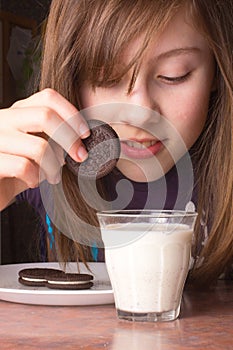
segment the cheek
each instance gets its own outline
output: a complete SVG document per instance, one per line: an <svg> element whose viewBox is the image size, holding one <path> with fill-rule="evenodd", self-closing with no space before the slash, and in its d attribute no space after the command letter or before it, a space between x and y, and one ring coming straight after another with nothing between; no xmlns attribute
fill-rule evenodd
<svg viewBox="0 0 233 350"><path fill-rule="evenodd" d="M118 95L113 95L109 89L97 88L94 90L90 87L89 86L85 86L80 90L79 95L79 97L82 109L83 108L87 108L96 105L105 104L111 102L117 102L119 98L118 99Z"/></svg>
<svg viewBox="0 0 233 350"><path fill-rule="evenodd" d="M80 105L81 109L87 108L93 105L94 103L94 95L93 91L89 88L85 86L79 91L79 95Z"/></svg>
<svg viewBox="0 0 233 350"><path fill-rule="evenodd" d="M188 149L194 144L200 135L202 131L205 124L207 114L203 110L201 111L195 110L197 111L193 111L194 113L195 114L190 113L180 117L177 123L176 127L183 140L185 144Z"/></svg>
<svg viewBox="0 0 233 350"><path fill-rule="evenodd" d="M181 136L185 143L188 148L192 146L199 136L202 131L206 121L208 112L209 104L209 94L200 93L200 89L197 93L193 93L190 95L186 94L185 98L177 99L176 102L176 110L169 113L170 117L168 117L169 121L173 124Z"/></svg>

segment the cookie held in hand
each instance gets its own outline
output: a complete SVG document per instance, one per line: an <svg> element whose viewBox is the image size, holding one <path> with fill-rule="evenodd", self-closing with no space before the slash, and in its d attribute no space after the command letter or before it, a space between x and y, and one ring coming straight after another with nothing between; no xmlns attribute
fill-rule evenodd
<svg viewBox="0 0 233 350"><path fill-rule="evenodd" d="M110 173L116 165L120 155L120 142L118 136L114 130L111 126L101 121L97 120L91 120L87 122L91 131L91 135L87 138L82 140L88 152L88 158L84 162L80 163L75 161L67 154L66 158L66 162L67 166L75 175L83 177L90 179L98 179L103 177Z"/></svg>

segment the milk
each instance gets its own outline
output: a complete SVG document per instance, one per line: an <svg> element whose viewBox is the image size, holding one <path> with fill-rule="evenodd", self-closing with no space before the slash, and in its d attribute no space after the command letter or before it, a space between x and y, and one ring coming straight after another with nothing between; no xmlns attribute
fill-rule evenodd
<svg viewBox="0 0 233 350"><path fill-rule="evenodd" d="M131 222L133 223L108 225L104 228L101 228L102 237L105 245L105 254L106 264L114 293L116 308L127 312L140 313L162 313L174 310L179 309L183 289L189 268L191 245L193 230L188 225L182 224L165 224L141 223Z"/></svg>

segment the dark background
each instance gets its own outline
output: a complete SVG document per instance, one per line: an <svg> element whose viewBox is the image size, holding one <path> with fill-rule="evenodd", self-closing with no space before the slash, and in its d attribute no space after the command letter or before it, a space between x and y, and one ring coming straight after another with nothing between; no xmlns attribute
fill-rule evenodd
<svg viewBox="0 0 233 350"><path fill-rule="evenodd" d="M51 0L0 0L0 4L1 10L9 12L14 14L18 16L22 16L27 18L34 19L38 24L42 22L47 15Z"/></svg>
<svg viewBox="0 0 233 350"><path fill-rule="evenodd" d="M38 261L39 257L38 250L38 219L32 208L26 203L19 204L13 204L0 213L0 222L1 254L0 259L1 264L28 262ZM0 0L0 13L3 17L13 19L13 24L8 25L7 34L4 38L4 48L0 48L4 53L3 59L4 61L4 71L3 88L6 93L1 108L10 106L17 99L17 84L12 75L6 60L7 49L9 45L11 30L13 25L20 23L20 26L33 26L34 34L36 37L40 36L41 25L48 13L51 0Z"/></svg>

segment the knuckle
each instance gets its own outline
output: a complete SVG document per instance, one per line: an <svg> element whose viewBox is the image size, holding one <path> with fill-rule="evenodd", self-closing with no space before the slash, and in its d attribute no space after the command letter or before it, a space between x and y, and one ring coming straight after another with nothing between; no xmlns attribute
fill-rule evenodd
<svg viewBox="0 0 233 350"><path fill-rule="evenodd" d="M20 106L21 102L19 101L14 102L11 106L11 108L16 108Z"/></svg>
<svg viewBox="0 0 233 350"><path fill-rule="evenodd" d="M41 109L41 113L42 123L49 123L49 122L51 119L52 115L52 111L49 107L45 106L42 106Z"/></svg>
<svg viewBox="0 0 233 350"><path fill-rule="evenodd" d="M45 89L41 91L41 93L46 101L49 101L57 94L56 91L51 88L45 88Z"/></svg>
<svg viewBox="0 0 233 350"><path fill-rule="evenodd" d="M17 108L21 106L22 105L22 101L20 100L19 100L15 102L11 105L11 108Z"/></svg>
<svg viewBox="0 0 233 350"><path fill-rule="evenodd" d="M32 179L31 177L27 183L28 187L30 188L34 188L38 187L39 181L39 180L40 179L36 178L33 177Z"/></svg>
<svg viewBox="0 0 233 350"><path fill-rule="evenodd" d="M30 173L30 161L26 158L22 158L17 161L17 162L15 170L15 176L16 178L25 179L28 173L29 171Z"/></svg>
<svg viewBox="0 0 233 350"><path fill-rule="evenodd" d="M15 170L15 177L22 180L26 183L29 188L34 188L38 186L38 176L35 176L35 171L34 167L29 159L23 158L17 162L17 166Z"/></svg>
<svg viewBox="0 0 233 350"><path fill-rule="evenodd" d="M32 153L32 158L38 163L39 161L43 156L46 151L48 144L46 140L42 138L37 138L33 144L31 151Z"/></svg>

